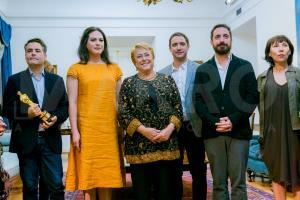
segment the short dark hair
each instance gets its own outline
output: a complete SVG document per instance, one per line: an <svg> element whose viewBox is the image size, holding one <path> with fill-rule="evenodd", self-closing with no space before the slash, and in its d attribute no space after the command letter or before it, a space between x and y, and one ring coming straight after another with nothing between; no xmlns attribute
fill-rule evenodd
<svg viewBox="0 0 300 200"><path fill-rule="evenodd" d="M288 65L291 65L293 60L294 47L289 38L284 35L277 35L275 36L274 36L268 40L266 45L265 52L265 60L273 66L274 66L275 62L274 64L273 58L269 56L271 46L275 43L279 42L279 43L283 42L287 42L288 45L290 50L290 55L288 57L287 61Z"/></svg>
<svg viewBox="0 0 300 200"><path fill-rule="evenodd" d="M225 24L218 24L214 26L211 31L211 41L213 38L213 34L215 30L215 29L220 28L224 28L228 30L229 32L230 38L232 38L232 34L231 30L229 26Z"/></svg>
<svg viewBox="0 0 300 200"><path fill-rule="evenodd" d="M172 34L169 39L169 49L171 46L171 41L173 38L174 37L179 36L180 38L180 36L185 38L185 40L188 46L189 46L189 40L187 36L183 33L180 32L176 32Z"/></svg>
<svg viewBox="0 0 300 200"><path fill-rule="evenodd" d="M104 49L102 53L101 54L101 58L106 64L110 64L112 63L109 58L108 47L107 41L106 37L104 33L100 28L96 27L89 27L85 29L81 38L80 44L78 48L78 55L80 59L80 63L83 64L87 64L89 60L89 53L87 48L86 45L88 41L89 35L92 32L97 31L101 33L103 37L104 41Z"/></svg>
<svg viewBox="0 0 300 200"><path fill-rule="evenodd" d="M29 43L35 43L33 42L38 43L42 46L42 48L44 53L47 53L47 47L45 43L42 39L38 38L33 38L29 40L25 43L24 47L25 51L27 46Z"/></svg>

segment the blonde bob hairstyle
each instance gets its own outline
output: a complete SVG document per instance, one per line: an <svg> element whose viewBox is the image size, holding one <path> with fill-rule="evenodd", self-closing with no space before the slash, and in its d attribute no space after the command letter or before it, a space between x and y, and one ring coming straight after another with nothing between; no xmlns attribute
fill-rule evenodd
<svg viewBox="0 0 300 200"><path fill-rule="evenodd" d="M143 42L139 43L138 43L134 45L131 51L131 59L134 65L136 64L135 59L135 58L134 54L137 49L142 49L140 48L147 50L149 50L151 53L154 60L155 55L154 57L154 51L152 47L147 43Z"/></svg>

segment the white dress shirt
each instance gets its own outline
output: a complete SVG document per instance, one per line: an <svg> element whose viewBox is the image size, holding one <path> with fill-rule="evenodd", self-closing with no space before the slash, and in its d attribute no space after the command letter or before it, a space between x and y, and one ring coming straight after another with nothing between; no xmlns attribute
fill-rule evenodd
<svg viewBox="0 0 300 200"><path fill-rule="evenodd" d="M184 121L185 120L187 120L187 117L185 105L185 96L186 96L185 92L186 86L187 68L187 61L177 68L173 66L175 65L172 65L172 76L175 81L179 91L181 99L183 110Z"/></svg>
<svg viewBox="0 0 300 200"><path fill-rule="evenodd" d="M42 108L44 95L45 87L45 75L44 68L41 72L40 76L35 76L35 75L31 69L29 68L30 73L32 81L34 86L35 92L37 96L39 107ZM39 127L39 131L44 131L40 123Z"/></svg>
<svg viewBox="0 0 300 200"><path fill-rule="evenodd" d="M215 55L215 60L218 70L221 82L222 88L223 90L224 88L224 86L225 82L228 69L228 67L232 59L232 54L229 54L228 57L228 61L225 66L224 68L222 65L221 66L217 59Z"/></svg>

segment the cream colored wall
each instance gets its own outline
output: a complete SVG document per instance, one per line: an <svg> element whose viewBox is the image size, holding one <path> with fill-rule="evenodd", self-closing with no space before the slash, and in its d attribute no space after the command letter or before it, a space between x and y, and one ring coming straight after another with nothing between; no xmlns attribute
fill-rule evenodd
<svg viewBox="0 0 300 200"><path fill-rule="evenodd" d="M155 6L146 7L140 2L132 1L122 4L123 0L111 0L110 5L106 4L101 5L101 1L93 0L80 5L78 0L73 1L69 0L64 1L56 0L49 1L31 0L25 4L17 0L0 0L0 14L5 11L9 23L13 25L12 51L13 73L23 70L25 66L23 45L30 37L40 37L44 39L49 47L48 57L52 64L58 64L58 73L64 77L70 64L77 61L76 51L82 31L86 27L91 25L101 27L108 36L150 36L155 38L153 43L156 53L156 58L155 62L158 70L171 62L172 59L168 49L168 38L173 32L178 31L186 33L190 39L191 45L189 57L194 60L207 60L214 54L209 42L210 30L214 24L225 22L230 25L233 31L255 17L256 23L256 33L254 38L237 35L233 35L233 52L238 55L251 61L257 75L266 69L268 65L263 59L266 40L277 34L286 34L295 45L294 63L297 63L296 29L295 14L295 0L242 0L230 7L225 7L214 1L206 1L208 7L204 7L197 3L179 5L162 2ZM126 76L134 73L130 59L122 58L122 68ZM242 8L242 13L236 17L237 8ZM33 4L38 8L31 12Z"/></svg>
<svg viewBox="0 0 300 200"><path fill-rule="evenodd" d="M124 3L124 0L111 0L108 4L98 0L89 0L87 3L79 0L65 0L67 1L53 0L49 1L29 0L25 2L16 0L0 0L0 14L4 12L7 17L7 21L13 26L13 36L12 40L14 72L22 70L25 64L23 60L23 45L25 41L31 37L37 36L45 39L49 47L49 59L62 68L61 75L65 76L65 69L73 62L77 60L76 50L81 33L84 28L91 25L99 26L103 28L108 35L113 36L123 35L136 36L151 36L155 37L154 45L158 52L156 62L159 68L169 63L171 59L167 45L167 41L170 34L175 31L181 31L186 33L191 39L191 44L190 57L193 59L199 59L206 60L213 54L209 42L209 31L214 24L225 22L229 24L234 30L242 25L252 18L256 18L256 36L255 40L244 38L245 41L239 40L238 35L234 42L235 53L244 56L246 48L238 48L239 45L249 43L248 47L251 48L251 42L256 42L256 51L248 52L257 55L249 56L251 60L256 58L255 66L257 74L263 71L267 66L263 59L264 47L267 39L276 34L286 34L296 45L295 9L294 0L253 0L249 1L245 0L240 0L232 6L226 6L218 0L213 0L203 3L197 1L177 5L173 2L163 1L154 6L144 6L142 2L131 1ZM236 16L236 10L242 7L242 14ZM296 48L294 63L297 63L297 50Z"/></svg>
<svg viewBox="0 0 300 200"><path fill-rule="evenodd" d="M297 42L296 35L296 28L295 5L295 0L252 0L250 1L244 1L236 6L229 12L227 13L226 20L227 23L230 24L233 30L238 28L251 19L255 18L256 22L256 37L254 41L256 48L253 52L249 48L249 55L250 54L257 54L255 56L257 60L256 65L258 66L254 66L255 71L257 76L270 66L263 60L264 55L265 47L267 40L274 35L283 34L290 38L295 47L295 51L294 55L293 64L296 65L298 59L297 56L298 49L296 43ZM236 17L235 10L242 7L242 14ZM255 125L259 123L259 114L256 109ZM246 51L248 50L247 48L241 47L239 52Z"/></svg>
<svg viewBox="0 0 300 200"><path fill-rule="evenodd" d="M4 12L5 13L7 9L7 1L5 0L0 0L0 16L5 18Z"/></svg>
<svg viewBox="0 0 300 200"><path fill-rule="evenodd" d="M190 40L191 45L189 57L194 60L207 60L213 53L209 43L209 33L212 26L217 23L223 22L222 12L226 6L218 0L205 1L205 5L199 1L194 1L190 3L177 4L172 1L163 1L154 6L146 6L140 1L113 0L108 1L98 0L90 0L86 1L78 0L68 0L64 1L58 0L28 0L24 1L14 0L0 0L6 2L7 6L6 13L9 23L13 26L12 49L12 53L13 73L23 70L26 66L24 59L23 45L30 37L40 37L45 40L49 48L48 57L51 63L58 65L58 72L61 76L65 77L67 69L70 65L78 60L76 52L80 37L84 28L88 26L99 26L104 30L107 36L150 36L154 38L153 44L156 52L156 56L155 63L158 70L171 62L172 58L168 49L168 40L170 35L174 32L178 31L186 33ZM123 70L127 75L133 72L127 69L131 62L129 57L127 61L123 60L124 65Z"/></svg>
<svg viewBox="0 0 300 200"><path fill-rule="evenodd" d="M235 9L242 8L242 14L238 16L235 15L235 12L232 12L227 15L226 20L231 26L234 29L240 26L249 20L249 19L256 18L256 24L257 60L258 66L256 71L258 75L269 67L263 59L264 55L264 51L267 40L271 37L278 34L284 34L290 38L295 47L294 60L293 64L296 64L298 59L297 57L296 36L296 30L295 7L295 0L253 0L249 1L245 1Z"/></svg>
<svg viewBox="0 0 300 200"><path fill-rule="evenodd" d="M190 40L191 44L189 53L189 57L194 60L206 60L214 54L209 43L209 33L212 25L219 22L216 20L181 20L180 23L178 21L171 19L159 20L163 23L156 26L152 20L146 20L150 23L145 23L145 20L137 20L120 19L113 24L107 25L106 20L94 19L85 20L80 20L80 24L76 21L71 21L62 18L58 19L36 20L30 21L26 19L17 21L9 20L13 26L12 51L13 73L23 70L26 66L24 58L24 51L23 46L26 41L33 37L40 37L45 41L48 46L48 60L53 64L58 64L58 73L65 78L68 67L73 63L79 61L76 53L79 43L80 37L85 27L90 25L102 27L107 36L150 36L154 38L153 45L156 55L155 62L157 70L169 64L172 60L168 47L168 40L170 35L174 32L178 31L186 33ZM130 74L126 65L121 67L125 74ZM129 56L127 63L131 63Z"/></svg>
<svg viewBox="0 0 300 200"><path fill-rule="evenodd" d="M143 1L133 0L54 0L28 0L24 1L18 0L0 0L0 3L5 3L7 8L6 11L7 16L14 17L33 17L37 18L50 17L60 17L77 19L79 22L80 19L89 18L109 19L112 21L116 18L124 18L129 19L133 18L138 19L156 19L167 18L171 19L178 18L176 19L195 18L218 18L223 16L223 12L226 7L223 0L193 0L192 2L176 3L172 0L164 0L155 5L147 6L144 5Z"/></svg>

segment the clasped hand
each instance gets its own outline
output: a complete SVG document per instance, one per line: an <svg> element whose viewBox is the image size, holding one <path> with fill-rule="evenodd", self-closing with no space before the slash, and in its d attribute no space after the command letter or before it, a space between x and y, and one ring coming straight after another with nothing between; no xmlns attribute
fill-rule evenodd
<svg viewBox="0 0 300 200"><path fill-rule="evenodd" d="M50 122L43 122L42 124L42 128L47 129L52 126L54 125L57 120L57 118L58 117L54 116L50 118Z"/></svg>
<svg viewBox="0 0 300 200"><path fill-rule="evenodd" d="M168 140L170 137L174 129L174 125L172 124L170 125L169 125L165 128L161 130L153 128L146 127L142 127L141 133L148 139L152 142L155 143L160 143Z"/></svg>
<svg viewBox="0 0 300 200"><path fill-rule="evenodd" d="M40 115L42 112L38 104L34 104L28 107L28 116L29 118L33 118Z"/></svg>
<svg viewBox="0 0 300 200"><path fill-rule="evenodd" d="M222 117L219 122L215 123L216 127L216 131L221 133L225 133L231 131L233 126L232 125L232 124L229 118L227 117Z"/></svg>
<svg viewBox="0 0 300 200"><path fill-rule="evenodd" d="M29 118L33 118L41 115L42 112L38 104L34 104L28 107L28 116ZM44 122L43 120L42 127L42 128L47 129L52 126L54 125L57 120L57 117L55 116L53 116L50 121L51 122Z"/></svg>

